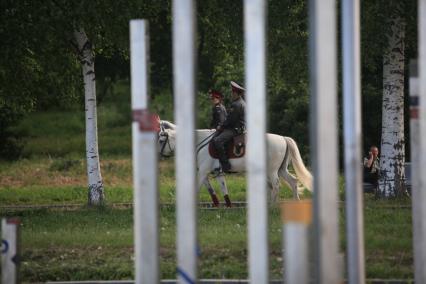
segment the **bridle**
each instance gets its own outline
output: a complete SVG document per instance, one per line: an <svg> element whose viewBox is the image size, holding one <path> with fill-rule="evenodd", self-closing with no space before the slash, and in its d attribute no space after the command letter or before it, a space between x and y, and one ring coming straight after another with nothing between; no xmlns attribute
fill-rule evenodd
<svg viewBox="0 0 426 284"><path fill-rule="evenodd" d="M173 156L173 154L174 150L171 147L169 138L169 134L162 129L162 130L159 135L161 137L165 137L165 140L161 142L162 144L160 150L160 156L164 158L168 158ZM167 145L169 150L170 150L170 154L168 155L164 154L164 151L166 148Z"/></svg>
<svg viewBox="0 0 426 284"><path fill-rule="evenodd" d="M169 133L165 131L165 127L162 125L160 125L161 130L159 134L159 138L165 137L165 139L161 142L162 144L160 150L160 156L164 158L168 158L173 156L174 152L170 144ZM196 150L197 148L196 154L197 156L201 149L202 149L210 143L216 133L216 131L214 131L214 132L200 142L196 145ZM169 155L164 154L164 150L166 149L167 146L170 153Z"/></svg>

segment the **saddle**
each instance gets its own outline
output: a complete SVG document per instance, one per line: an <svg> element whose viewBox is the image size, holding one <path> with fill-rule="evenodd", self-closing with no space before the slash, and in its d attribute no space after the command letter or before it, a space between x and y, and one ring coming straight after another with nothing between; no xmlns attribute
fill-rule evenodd
<svg viewBox="0 0 426 284"><path fill-rule="evenodd" d="M233 139L225 145L225 147L228 159L232 159L239 158L243 157L245 154L246 134L244 133L233 137ZM209 153L211 157L215 159L219 159L219 156L215 147L213 143L209 143Z"/></svg>

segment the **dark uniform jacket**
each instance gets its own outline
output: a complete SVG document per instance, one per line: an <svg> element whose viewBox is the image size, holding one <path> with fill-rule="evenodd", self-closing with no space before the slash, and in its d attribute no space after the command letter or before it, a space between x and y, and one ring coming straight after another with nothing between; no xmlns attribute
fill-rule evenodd
<svg viewBox="0 0 426 284"><path fill-rule="evenodd" d="M241 97L238 99L233 101L229 110L229 112L225 121L223 124L223 128L226 129L231 129L235 131L235 132L239 134L244 132L245 130L245 102Z"/></svg>
<svg viewBox="0 0 426 284"><path fill-rule="evenodd" d="M212 107L212 119L210 124L210 128L214 128L215 130L218 126L222 126L225 120L226 120L227 112L225 108L222 104L221 105L220 103Z"/></svg>

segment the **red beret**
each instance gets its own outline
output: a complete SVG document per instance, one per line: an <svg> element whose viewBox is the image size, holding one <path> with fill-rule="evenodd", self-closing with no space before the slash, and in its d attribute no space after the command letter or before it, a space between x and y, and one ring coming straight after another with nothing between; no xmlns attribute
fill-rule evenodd
<svg viewBox="0 0 426 284"><path fill-rule="evenodd" d="M218 92L220 91L214 90L212 90L208 93L210 93L210 97L213 98L223 99L223 97L222 93Z"/></svg>

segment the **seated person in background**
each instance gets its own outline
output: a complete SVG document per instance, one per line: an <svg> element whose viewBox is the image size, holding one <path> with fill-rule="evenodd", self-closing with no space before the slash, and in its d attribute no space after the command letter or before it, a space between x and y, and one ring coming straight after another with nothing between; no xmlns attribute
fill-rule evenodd
<svg viewBox="0 0 426 284"><path fill-rule="evenodd" d="M223 125L223 124L226 119L227 113L226 109L222 103L223 99L223 95L219 91L213 90L209 91L209 92L212 104L212 117L210 125L210 128L214 129L218 129L219 127Z"/></svg>
<svg viewBox="0 0 426 284"><path fill-rule="evenodd" d="M377 147L375 146L370 146L369 156L364 158L363 167L364 165L364 177L363 182L374 184L376 188L378 186L378 182L380 175L380 162L378 157L379 151Z"/></svg>

